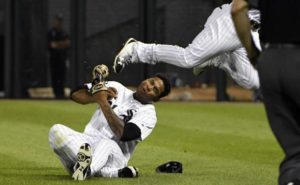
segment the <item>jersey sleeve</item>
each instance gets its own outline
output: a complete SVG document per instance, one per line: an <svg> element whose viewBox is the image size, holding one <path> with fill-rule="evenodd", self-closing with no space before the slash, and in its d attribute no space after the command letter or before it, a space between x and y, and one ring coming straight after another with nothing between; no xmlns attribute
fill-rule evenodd
<svg viewBox="0 0 300 185"><path fill-rule="evenodd" d="M128 122L132 123L136 125L140 128L141 134L141 138L138 140L143 140L148 137L154 128L156 124L157 120L155 109L153 105L146 105L146 106L141 108L134 113L132 117Z"/></svg>
<svg viewBox="0 0 300 185"><path fill-rule="evenodd" d="M114 81L108 81L104 84L108 87L111 87L116 89L118 93L123 93L121 92L125 91L125 85L124 87L121 83Z"/></svg>

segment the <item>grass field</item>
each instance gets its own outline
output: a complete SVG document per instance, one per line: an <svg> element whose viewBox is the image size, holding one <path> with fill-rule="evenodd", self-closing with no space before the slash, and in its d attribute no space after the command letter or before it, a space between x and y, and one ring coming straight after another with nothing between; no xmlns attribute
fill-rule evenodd
<svg viewBox="0 0 300 185"><path fill-rule="evenodd" d="M74 182L66 174L59 161L50 149L48 142L48 129L55 123L62 123L78 131L82 131L95 109L95 105L82 106L68 101L50 101L0 100L0 185L19 185L76 184L130 185L128 184L149 185L159 184L165 185L276 185L278 165L282 157L282 153L269 128L262 104L238 103L231 104L227 103L222 104L212 103L176 103L164 102L156 104L157 108L158 123L151 136L139 145L129 164L137 166L140 170L140 177L136 179L113 179L95 178L82 182ZM184 174L157 174L154 170L156 166L169 160L177 160L182 162L184 166Z"/></svg>

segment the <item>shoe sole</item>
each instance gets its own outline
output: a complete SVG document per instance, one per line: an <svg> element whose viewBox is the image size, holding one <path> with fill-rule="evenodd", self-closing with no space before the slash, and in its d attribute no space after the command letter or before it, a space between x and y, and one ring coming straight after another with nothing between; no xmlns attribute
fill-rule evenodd
<svg viewBox="0 0 300 185"><path fill-rule="evenodd" d="M118 61L119 61L120 54L122 53L127 45L132 42L136 42L137 41L133 38L129 38L126 42L121 50L116 56L114 60L114 62L113 69L115 73L120 73L122 70L123 69L119 70L116 69Z"/></svg>
<svg viewBox="0 0 300 185"><path fill-rule="evenodd" d="M89 169L91 162L91 153L92 153L90 145L88 143L84 143L84 144L80 146L79 152L77 154L77 161L75 165L74 166L74 172L72 176L73 179L76 180L85 180L87 177L87 170Z"/></svg>

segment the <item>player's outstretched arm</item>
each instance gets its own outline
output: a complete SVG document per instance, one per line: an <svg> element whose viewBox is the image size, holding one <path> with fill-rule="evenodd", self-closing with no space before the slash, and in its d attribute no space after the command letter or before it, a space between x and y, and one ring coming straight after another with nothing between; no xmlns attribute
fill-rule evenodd
<svg viewBox="0 0 300 185"><path fill-rule="evenodd" d="M91 94L88 89L89 88L81 87L83 88L79 88L71 92L70 99L77 103L84 105L86 104L93 103L98 103L96 102L95 102ZM112 99L117 97L117 91L116 89L112 87L108 87L107 90L108 96L108 100Z"/></svg>
<svg viewBox="0 0 300 185"><path fill-rule="evenodd" d="M111 98L115 98L117 93L116 89L112 88L107 88L105 85L105 79L109 74L109 72L107 66L103 64L102 64L95 66L92 72L92 79L93 79L92 83L86 84L83 86L72 91L71 94L70 98L74 101L80 104L96 103L95 102L92 96L94 94L95 94L100 91L107 91L109 95L108 97Z"/></svg>
<svg viewBox="0 0 300 185"><path fill-rule="evenodd" d="M70 98L75 102L83 105L91 103L94 103L94 101L87 88L82 88L75 90L71 92Z"/></svg>

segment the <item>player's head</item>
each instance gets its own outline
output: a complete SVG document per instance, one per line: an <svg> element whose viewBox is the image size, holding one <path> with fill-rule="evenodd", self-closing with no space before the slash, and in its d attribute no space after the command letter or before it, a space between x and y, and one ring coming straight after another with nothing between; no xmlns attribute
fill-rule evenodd
<svg viewBox="0 0 300 185"><path fill-rule="evenodd" d="M137 98L143 102L148 102L157 101L161 98L168 95L170 93L171 87L171 86L168 79L164 76L160 74L158 74L141 82L137 88L135 95Z"/></svg>
<svg viewBox="0 0 300 185"><path fill-rule="evenodd" d="M157 74L154 76L160 78L160 80L162 80L164 87L164 91L160 94L159 98L161 98L167 96L171 91L171 86L170 82L167 77L161 74Z"/></svg>
<svg viewBox="0 0 300 185"><path fill-rule="evenodd" d="M63 21L64 21L62 14L57 14L54 16L53 23L53 27L59 29L61 29L63 25Z"/></svg>

